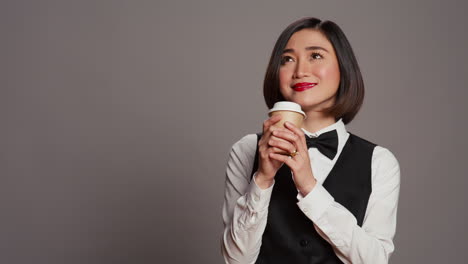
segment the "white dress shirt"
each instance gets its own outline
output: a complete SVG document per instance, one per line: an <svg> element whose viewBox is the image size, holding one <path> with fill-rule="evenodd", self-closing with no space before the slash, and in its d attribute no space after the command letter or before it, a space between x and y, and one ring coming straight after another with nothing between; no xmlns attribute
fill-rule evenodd
<svg viewBox="0 0 468 264"><path fill-rule="evenodd" d="M322 185L338 159L345 144L349 137L344 124L341 119L334 124L314 133L303 130L307 135L318 136L323 133L336 129L338 136L338 145L337 154L332 161L322 154L315 148L309 148L308 153L310 158L312 171L317 183L310 193L303 197L298 193L298 207L311 221L311 226L315 228L320 236L330 243L336 255L345 263L366 263L373 264L388 263L389 258L394 250L393 238L396 230L397 209L400 185L400 168L397 160L389 150L380 146L375 146L372 157L372 190L368 203L362 227L358 226L355 216L333 198ZM266 226L269 203L274 185L262 191L255 183L256 172L252 181L249 180L252 172L257 144L257 134L250 134L245 136L232 146L227 164L225 194L222 214L224 225L224 230L221 244L223 257L227 263L255 263L261 247L262 236Z"/></svg>

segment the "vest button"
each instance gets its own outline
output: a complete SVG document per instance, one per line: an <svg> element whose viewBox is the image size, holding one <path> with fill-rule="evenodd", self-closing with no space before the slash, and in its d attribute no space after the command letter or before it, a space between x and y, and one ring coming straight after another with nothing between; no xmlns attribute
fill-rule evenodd
<svg viewBox="0 0 468 264"><path fill-rule="evenodd" d="M300 244L302 247L306 247L309 243L309 241L307 240L302 240L301 239Z"/></svg>

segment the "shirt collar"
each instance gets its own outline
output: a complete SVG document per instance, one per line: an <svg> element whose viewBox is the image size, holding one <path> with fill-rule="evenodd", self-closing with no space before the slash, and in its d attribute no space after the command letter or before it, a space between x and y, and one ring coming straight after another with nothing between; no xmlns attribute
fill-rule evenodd
<svg viewBox="0 0 468 264"><path fill-rule="evenodd" d="M321 129L320 130L313 133L312 133L308 131L303 128L302 129L306 135L314 137L317 137L322 134L326 132L332 131L332 130L336 129L340 143L344 137L345 138L346 134L347 136L347 132L344 124L341 118L338 121L331 125Z"/></svg>
<svg viewBox="0 0 468 264"><path fill-rule="evenodd" d="M340 155L341 152L344 147L345 142L346 142L349 135L349 134L346 130L345 126L341 118L337 122L314 133L312 133L302 128L302 129L306 135L314 137L317 137L322 134L329 131L336 129L338 137L338 141L337 154L334 159L334 161L329 161L327 158L327 161L332 162L336 161Z"/></svg>

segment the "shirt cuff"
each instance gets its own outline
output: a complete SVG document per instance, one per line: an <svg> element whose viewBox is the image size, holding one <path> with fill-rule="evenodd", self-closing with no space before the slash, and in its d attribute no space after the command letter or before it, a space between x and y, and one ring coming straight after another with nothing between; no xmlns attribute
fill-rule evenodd
<svg viewBox="0 0 468 264"><path fill-rule="evenodd" d="M272 193L273 188L275 181L273 181L273 183L270 187L266 189L262 189L256 184L255 180L257 173L258 172L255 172L250 183L248 192L247 193L247 204L250 208L251 210L255 212L259 212L268 209L269 204Z"/></svg>
<svg viewBox="0 0 468 264"><path fill-rule="evenodd" d="M323 216L325 212L334 202L334 198L329 193L321 184L317 182L312 191L308 193L304 198L302 195L298 195L297 197L299 201L297 204L304 213L310 219L315 222L316 222Z"/></svg>

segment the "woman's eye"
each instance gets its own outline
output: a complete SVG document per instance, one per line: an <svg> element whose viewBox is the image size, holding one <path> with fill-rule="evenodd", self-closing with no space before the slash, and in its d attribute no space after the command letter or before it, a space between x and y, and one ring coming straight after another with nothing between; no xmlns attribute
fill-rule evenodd
<svg viewBox="0 0 468 264"><path fill-rule="evenodd" d="M312 53L311 57L314 59L321 59L324 57L319 53Z"/></svg>
<svg viewBox="0 0 468 264"><path fill-rule="evenodd" d="M288 56L284 56L281 60L281 64L286 64L284 63L294 60L292 58Z"/></svg>

